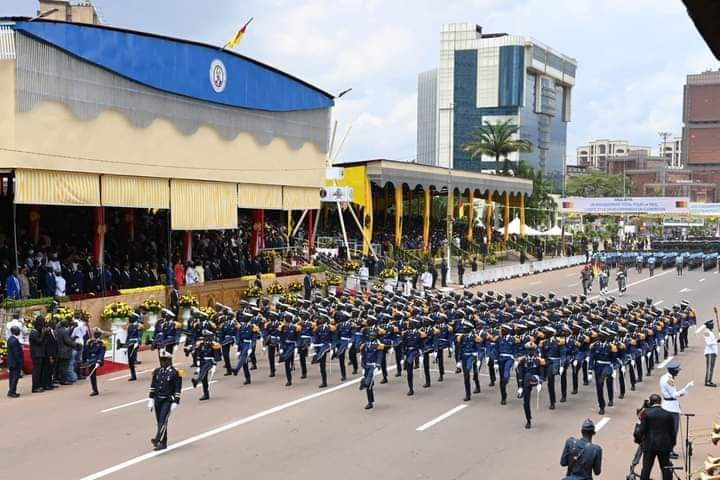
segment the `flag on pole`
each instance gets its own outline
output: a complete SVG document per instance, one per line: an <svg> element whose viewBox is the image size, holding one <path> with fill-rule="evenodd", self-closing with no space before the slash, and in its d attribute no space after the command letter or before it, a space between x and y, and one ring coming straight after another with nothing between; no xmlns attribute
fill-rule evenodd
<svg viewBox="0 0 720 480"><path fill-rule="evenodd" d="M223 48L229 48L231 49L236 47L242 40L245 34L247 28L249 24L253 21L254 17L251 17L235 35L227 42Z"/></svg>

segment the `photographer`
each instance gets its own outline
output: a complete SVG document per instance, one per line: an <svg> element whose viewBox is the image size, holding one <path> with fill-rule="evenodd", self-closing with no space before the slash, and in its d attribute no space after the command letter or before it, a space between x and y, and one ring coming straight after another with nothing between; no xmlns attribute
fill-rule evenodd
<svg viewBox="0 0 720 480"><path fill-rule="evenodd" d="M560 463L561 466L567 467L567 476L563 480L592 480L594 474L599 476L601 472L602 456L602 448L592 443L592 438L595 433L595 426L591 419L586 419L583 423L581 429L582 438L578 439L571 437L566 440Z"/></svg>
<svg viewBox="0 0 720 480"><path fill-rule="evenodd" d="M670 454L675 444L675 429L673 415L661 408L661 397L657 394L651 394L648 404L640 418L640 422L635 431L635 440L642 445L643 457L643 464L640 480L649 480L656 456L660 465L663 480L671 480L672 476Z"/></svg>

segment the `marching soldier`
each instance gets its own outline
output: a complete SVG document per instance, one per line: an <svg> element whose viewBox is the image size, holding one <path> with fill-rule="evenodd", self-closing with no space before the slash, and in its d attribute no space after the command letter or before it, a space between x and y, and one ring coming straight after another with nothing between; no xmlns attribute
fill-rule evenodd
<svg viewBox="0 0 720 480"><path fill-rule="evenodd" d="M327 376L326 365L327 355L332 347L332 342L336 326L328 324L328 316L321 315L314 330L315 339L314 340L315 354L312 360L312 364L320 363L321 383L318 388L323 388L327 387Z"/></svg>
<svg viewBox="0 0 720 480"><path fill-rule="evenodd" d="M346 381L346 371L345 356L353 341L353 323L347 312L336 312L336 318L337 322L336 327L336 333L335 350L332 357L338 359L341 375L341 381Z"/></svg>
<svg viewBox="0 0 720 480"><path fill-rule="evenodd" d="M560 403L565 403L567 392L567 377L565 369L566 357L566 340L564 337L564 330L561 328L559 333L550 327L547 328L552 336L548 339L540 341L542 356L547 361L547 380L550 403L549 409L553 411L556 407L555 377L560 375L561 393Z"/></svg>
<svg viewBox="0 0 720 480"><path fill-rule="evenodd" d="M130 377L127 381L136 381L136 365L138 352L144 328L141 318L136 312L130 319L127 331L127 336L125 346L127 348L128 364L130 371Z"/></svg>
<svg viewBox="0 0 720 480"><path fill-rule="evenodd" d="M230 358L230 351L235 341L235 336L237 325L233 317L231 312L226 312L224 321L222 322L218 331L218 338L222 347L222 357L224 362L225 372L224 376L229 376L233 374L233 371Z"/></svg>
<svg viewBox="0 0 720 480"><path fill-rule="evenodd" d="M155 412L157 427L156 435L151 440L155 450L163 450L167 448L167 431L169 416L179 405L182 388L182 375L172 365L172 355L165 350L161 350L160 355L160 367L153 371L149 394L148 408L151 412Z"/></svg>
<svg viewBox="0 0 720 480"><path fill-rule="evenodd" d="M525 346L526 355L518 359L518 373L522 381L519 393L523 399L523 407L526 420L525 428L530 430L532 417L530 402L532 390L536 387L538 388L538 396L542 388L543 373L546 364L544 359L537 355L537 345L533 342L527 342Z"/></svg>
<svg viewBox="0 0 720 480"><path fill-rule="evenodd" d="M209 380L214 374L217 362L221 360L221 345L214 340L214 335L212 331L205 329L202 333L203 338L195 345L194 349L197 356L200 367L197 376L191 379L194 388L196 388L198 383L201 383L203 388L203 396L198 400L202 401L209 400Z"/></svg>
<svg viewBox="0 0 720 480"><path fill-rule="evenodd" d="M281 337L280 350L280 359L284 362L286 378L286 387L292 385L292 371L294 368L294 356L300 334L302 330L301 325L295 323L295 318L293 314L288 312L284 312L284 319L279 329Z"/></svg>
<svg viewBox="0 0 720 480"><path fill-rule="evenodd" d="M102 331L96 327L93 331L93 337L88 340L84 349L83 348L84 366L90 369L89 377L92 390L90 397L99 395L97 383L97 369L104 364L105 353L106 349L102 340Z"/></svg>
<svg viewBox="0 0 720 480"><path fill-rule="evenodd" d="M281 324L275 311L268 311L268 320L263 327L265 345L267 349L267 353L270 371L269 378L275 377L276 372L275 365L275 359L277 350L280 346L281 338L279 329Z"/></svg>
<svg viewBox="0 0 720 480"><path fill-rule="evenodd" d="M613 382L615 375L613 367L617 350L615 346L608 341L611 336L610 332L600 329L601 340L592 345L590 351L590 366L595 377L596 390L599 407L599 414L604 416L606 406L604 394L605 385L607 386L608 398L607 406L613 407Z"/></svg>
<svg viewBox="0 0 720 480"><path fill-rule="evenodd" d="M470 401L471 397L470 392L470 371L473 370L473 378L475 385L474 393L480 393L480 388L477 363L478 354L477 351L478 347L482 342L482 338L474 332L473 325L470 321L463 322L459 333L456 337L456 351L460 353L461 364L460 368L462 369L465 392L464 402Z"/></svg>
<svg viewBox="0 0 720 480"><path fill-rule="evenodd" d="M379 367L380 359L386 345L379 341L375 330L370 330L367 338L363 343L360 348L363 359L363 377L360 384L360 389L366 389L367 403L365 407L366 410L373 409L375 400L374 393L374 377L376 369Z"/></svg>
<svg viewBox="0 0 720 480"><path fill-rule="evenodd" d="M257 338L260 333L260 329L257 324L252 322L253 317L250 313L244 312L238 312L238 322L235 335L235 342L237 345L237 351L238 361L237 366L233 369L233 373L236 377L241 367L244 374L245 380L243 384L247 385L251 383L250 369L248 364L255 348Z"/></svg>
<svg viewBox="0 0 720 480"><path fill-rule="evenodd" d="M512 326L503 323L500 327L500 336L497 340L497 347L496 352L497 358L497 362L499 369L500 383L501 405L506 405L507 399L507 386L510 380L511 373L515 362L515 354L519 340L516 336L512 335Z"/></svg>
<svg viewBox="0 0 720 480"><path fill-rule="evenodd" d="M419 321L412 319L409 323L409 328L402 333L402 348L405 356L404 365L406 370L406 374L408 387L408 396L414 395L414 391L413 378L415 361L418 356L421 342L424 338L424 336L419 330Z"/></svg>

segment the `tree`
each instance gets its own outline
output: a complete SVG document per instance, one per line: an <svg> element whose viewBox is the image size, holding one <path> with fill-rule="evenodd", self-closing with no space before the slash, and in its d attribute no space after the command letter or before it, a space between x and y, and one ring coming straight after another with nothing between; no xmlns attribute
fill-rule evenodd
<svg viewBox="0 0 720 480"><path fill-rule="evenodd" d="M472 139L471 141L463 145L463 151L470 153L471 159L480 158L484 155L490 156L495 158L495 168L497 173L500 169L500 158L504 156L504 173L506 174L510 171L509 164L508 155L513 152L531 152L533 147L531 143L526 140L513 138L518 132L520 128L516 125L511 123L511 119L494 125L487 121L481 126L471 133Z"/></svg>
<svg viewBox="0 0 720 480"><path fill-rule="evenodd" d="M567 180L566 189L567 195L571 196L590 197L621 197L627 192L628 182L623 182L623 175L608 175L593 172L587 175L572 177ZM627 191L623 192L623 183Z"/></svg>
<svg viewBox="0 0 720 480"><path fill-rule="evenodd" d="M520 160L518 168L518 177L529 179L533 181L533 192L528 198L525 205L527 210L526 217L526 222L530 225L537 225L544 222L557 208L556 203L550 195L552 192L552 186L551 182L544 178L541 170L534 170L526 161Z"/></svg>

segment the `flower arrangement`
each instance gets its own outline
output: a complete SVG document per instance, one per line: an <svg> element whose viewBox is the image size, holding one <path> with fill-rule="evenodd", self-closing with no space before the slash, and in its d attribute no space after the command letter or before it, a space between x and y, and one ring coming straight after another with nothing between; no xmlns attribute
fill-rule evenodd
<svg viewBox="0 0 720 480"><path fill-rule="evenodd" d="M489 265L496 265L497 263L497 259L495 255L491 254L490 254L485 257L485 262Z"/></svg>
<svg viewBox="0 0 720 480"><path fill-rule="evenodd" d="M332 273L328 273L326 276L326 281L328 286L337 286L341 285L342 281L342 277L340 275Z"/></svg>
<svg viewBox="0 0 720 480"><path fill-rule="evenodd" d="M269 262L274 260L273 259L275 258L276 254L274 251L270 250L263 250L260 255L264 258Z"/></svg>
<svg viewBox="0 0 720 480"><path fill-rule="evenodd" d="M397 278L398 274L397 270L396 269L391 267L392 268L386 268L380 272L379 277L380 278L387 280L388 279L392 279Z"/></svg>
<svg viewBox="0 0 720 480"><path fill-rule="evenodd" d="M164 307L163 303L156 299L147 299L142 303L141 307L144 311L152 313L159 313Z"/></svg>
<svg viewBox="0 0 720 480"><path fill-rule="evenodd" d="M298 301L298 296L293 293L287 293L284 297L284 303L285 303L289 305L295 305Z"/></svg>
<svg viewBox="0 0 720 480"><path fill-rule="evenodd" d="M256 286L252 286L246 290L245 295L248 298L257 298L261 297L263 292L261 288Z"/></svg>
<svg viewBox="0 0 720 480"><path fill-rule="evenodd" d="M266 293L269 295L281 295L285 293L285 289L279 282L275 281L267 288Z"/></svg>
<svg viewBox="0 0 720 480"><path fill-rule="evenodd" d="M360 267L360 263L356 260L347 260L344 265L343 269L347 272L356 272L358 271Z"/></svg>
<svg viewBox="0 0 720 480"><path fill-rule="evenodd" d="M319 289L323 288L327 286L327 283L324 281L320 280L317 278L313 278L312 281L312 287L318 289Z"/></svg>
<svg viewBox="0 0 720 480"><path fill-rule="evenodd" d="M74 318L74 310L71 310L65 307L58 307L53 314L49 310L46 314L46 320L53 318L57 321L63 321L61 320L70 321Z"/></svg>
<svg viewBox="0 0 720 480"><path fill-rule="evenodd" d="M303 290L304 289L303 284L297 281L293 281L295 282L291 282L286 289L290 292L299 292Z"/></svg>
<svg viewBox="0 0 720 480"><path fill-rule="evenodd" d="M213 308L209 307L200 307L199 310L210 318L214 316L216 313L216 312Z"/></svg>
<svg viewBox="0 0 720 480"><path fill-rule="evenodd" d="M418 272L417 271L416 269L409 265L405 265L399 272L399 275L403 276L412 277L416 276Z"/></svg>
<svg viewBox="0 0 720 480"><path fill-rule="evenodd" d="M192 295L186 294L185 294L180 297L178 302L179 306L186 308L196 307L200 306L197 298Z"/></svg>
<svg viewBox="0 0 720 480"><path fill-rule="evenodd" d="M0 365L4 365L7 357L8 352L6 340L0 339Z"/></svg>
<svg viewBox="0 0 720 480"><path fill-rule="evenodd" d="M124 302L116 302L108 305L104 307L102 314L102 318L116 318L125 319L130 317L134 312L131 306Z"/></svg>

